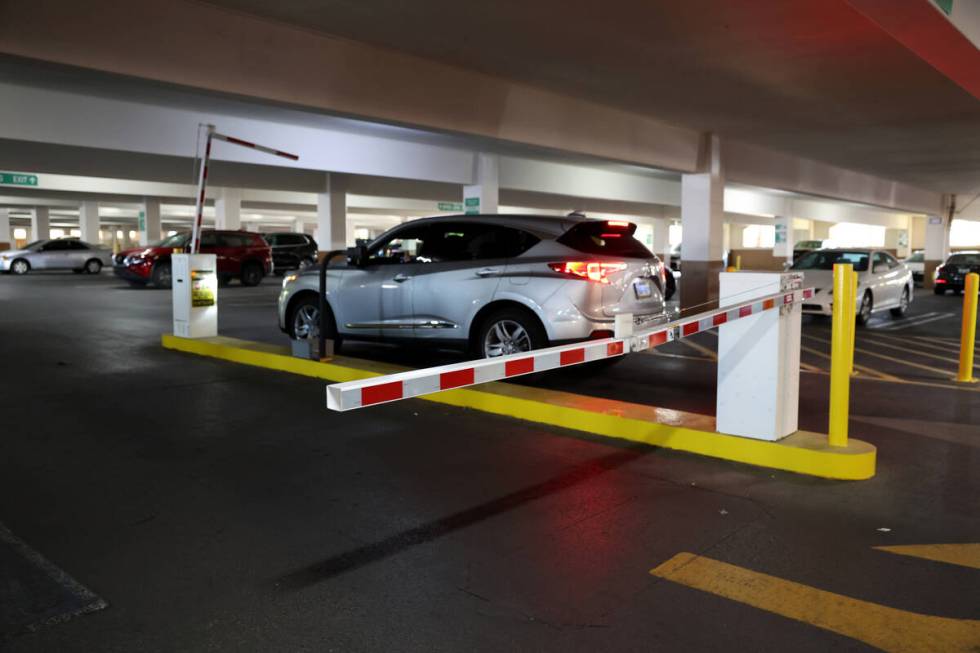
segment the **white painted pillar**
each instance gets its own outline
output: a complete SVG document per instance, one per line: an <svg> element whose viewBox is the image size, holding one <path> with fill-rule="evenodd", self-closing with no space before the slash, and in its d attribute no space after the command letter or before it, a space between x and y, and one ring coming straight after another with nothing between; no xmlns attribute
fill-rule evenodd
<svg viewBox="0 0 980 653"><path fill-rule="evenodd" d="M14 249L14 239L11 231L9 217L9 209L5 208L0 208L0 250L7 249Z"/></svg>
<svg viewBox="0 0 980 653"><path fill-rule="evenodd" d="M949 241L950 224L945 216L937 215L927 215L924 260L924 285L927 289L933 287L933 273L936 267L943 263L950 254Z"/></svg>
<svg viewBox="0 0 980 653"><path fill-rule="evenodd" d="M143 201L141 210L139 214L139 242L141 246L147 246L156 242L161 239L161 217L160 200L157 198L150 198L146 197Z"/></svg>
<svg viewBox="0 0 980 653"><path fill-rule="evenodd" d="M85 200L80 203L79 208L79 220L80 240L94 244L99 244L99 205L97 201Z"/></svg>
<svg viewBox="0 0 980 653"><path fill-rule="evenodd" d="M241 203L242 193L241 189L224 188L217 195L215 199L215 228L221 230L237 230L241 228Z"/></svg>
<svg viewBox="0 0 980 653"><path fill-rule="evenodd" d="M774 240L773 253L774 258L785 258L789 263L793 263L793 250L795 246L795 239L793 218L784 216L774 216L774 222L775 238Z"/></svg>
<svg viewBox="0 0 980 653"><path fill-rule="evenodd" d="M659 256L665 265L669 265L670 254L669 229L669 220L665 218L658 218L653 220L653 252Z"/></svg>
<svg viewBox="0 0 980 653"><path fill-rule="evenodd" d="M31 219L31 235L29 239L30 241L50 238L50 228L49 211L48 207L35 207Z"/></svg>
<svg viewBox="0 0 980 653"><path fill-rule="evenodd" d="M320 251L344 250L347 246L347 189L348 181L346 175L335 173L327 173L325 181L325 192L317 194L317 225L314 236Z"/></svg>
<svg viewBox="0 0 980 653"><path fill-rule="evenodd" d="M682 260L683 283L681 290L681 307L687 308L717 299L719 286L719 274L722 270L722 257L724 210L724 176L721 164L721 146L719 136L705 133L702 137L697 173L682 175L681 200L681 211L683 231Z"/></svg>
<svg viewBox="0 0 980 653"><path fill-rule="evenodd" d="M473 178L475 183L463 187L463 197L464 213L469 214L491 214L499 212L499 165L497 155L477 154Z"/></svg>

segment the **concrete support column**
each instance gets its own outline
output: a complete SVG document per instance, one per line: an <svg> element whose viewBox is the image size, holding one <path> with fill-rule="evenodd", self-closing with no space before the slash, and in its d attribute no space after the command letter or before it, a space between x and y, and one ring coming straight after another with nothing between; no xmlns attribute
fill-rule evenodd
<svg viewBox="0 0 980 653"><path fill-rule="evenodd" d="M49 211L48 207L35 207L31 219L31 235L29 239L30 241L50 238L50 228Z"/></svg>
<svg viewBox="0 0 980 653"><path fill-rule="evenodd" d="M793 252L795 245L794 223L792 218L784 216L774 216L774 226L775 234L773 250L773 256L778 259L782 258L787 260L789 263L793 263Z"/></svg>
<svg viewBox="0 0 980 653"><path fill-rule="evenodd" d="M80 203L79 210L79 218L80 240L94 244L99 244L99 229L100 225L99 214L99 204L95 201L87 200Z"/></svg>
<svg viewBox="0 0 980 653"><path fill-rule="evenodd" d="M464 186L463 193L464 210L466 214L486 214L499 213L499 167L497 155L477 154L473 178L475 183L471 185Z"/></svg>
<svg viewBox="0 0 980 653"><path fill-rule="evenodd" d="M668 219L664 218L658 218L653 220L653 251L665 264L669 266L670 253L669 230L670 223Z"/></svg>
<svg viewBox="0 0 980 653"><path fill-rule="evenodd" d="M218 193L215 200L215 228L221 230L237 230L241 228L241 203L242 193L240 189L235 189L225 188Z"/></svg>
<svg viewBox="0 0 980 653"><path fill-rule="evenodd" d="M327 251L347 248L347 192L348 180L345 175L334 173L327 173L325 181L325 192L317 194L317 224L314 236L320 251Z"/></svg>
<svg viewBox="0 0 980 653"><path fill-rule="evenodd" d="M159 240L161 236L161 217L160 200L156 198L144 198L139 216L139 242L141 246L147 246Z"/></svg>
<svg viewBox="0 0 980 653"><path fill-rule="evenodd" d="M950 222L946 217L938 215L927 215L924 261L924 288L933 288L933 272L949 255L949 242Z"/></svg>
<svg viewBox="0 0 980 653"><path fill-rule="evenodd" d="M5 208L0 208L0 250L10 249L14 249L14 239L11 231L9 217L9 209Z"/></svg>
<svg viewBox="0 0 980 653"><path fill-rule="evenodd" d="M717 300L719 289L719 274L722 270L722 250L724 211L724 176L721 164L720 138L713 134L705 134L702 139L698 163L698 172L682 175L681 200L681 211L683 231L682 278L680 297L681 308L685 309Z"/></svg>

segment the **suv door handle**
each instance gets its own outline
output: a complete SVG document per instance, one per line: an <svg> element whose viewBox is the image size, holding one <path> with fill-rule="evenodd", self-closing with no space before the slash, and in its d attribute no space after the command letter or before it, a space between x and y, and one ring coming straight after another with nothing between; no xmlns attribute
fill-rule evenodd
<svg viewBox="0 0 980 653"><path fill-rule="evenodd" d="M412 277L411 276L403 274L404 273L397 273L393 278L393 280L400 283L408 280Z"/></svg>
<svg viewBox="0 0 980 653"><path fill-rule="evenodd" d="M477 276L484 277L492 276L500 273L499 269L495 268L483 268L476 272Z"/></svg>

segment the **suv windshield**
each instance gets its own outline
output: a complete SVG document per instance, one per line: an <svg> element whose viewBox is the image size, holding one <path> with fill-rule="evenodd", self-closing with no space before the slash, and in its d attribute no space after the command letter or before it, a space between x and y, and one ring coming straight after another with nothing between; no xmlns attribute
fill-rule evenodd
<svg viewBox="0 0 980 653"><path fill-rule="evenodd" d="M867 271L868 265L869 253L865 251L844 251L820 250L811 252L803 256L792 265L791 269L798 270L832 270L834 265L838 263L847 264L852 264L854 271L860 272Z"/></svg>

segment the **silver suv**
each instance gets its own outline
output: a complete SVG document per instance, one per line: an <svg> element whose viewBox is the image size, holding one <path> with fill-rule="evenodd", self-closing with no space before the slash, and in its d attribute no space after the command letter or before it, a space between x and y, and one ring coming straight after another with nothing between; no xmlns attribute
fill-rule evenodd
<svg viewBox="0 0 980 653"><path fill-rule="evenodd" d="M424 218L395 227L366 245L350 249L346 261L327 269L328 337L335 340L335 348L343 339L401 341L465 347L478 356L491 357L573 341L612 336L615 315L629 312L640 325L665 318L666 273L660 260L633 237L637 225L622 221L591 220L581 216L474 215ZM285 277L278 301L279 327L295 339L316 337L319 323L317 270L313 269Z"/></svg>

